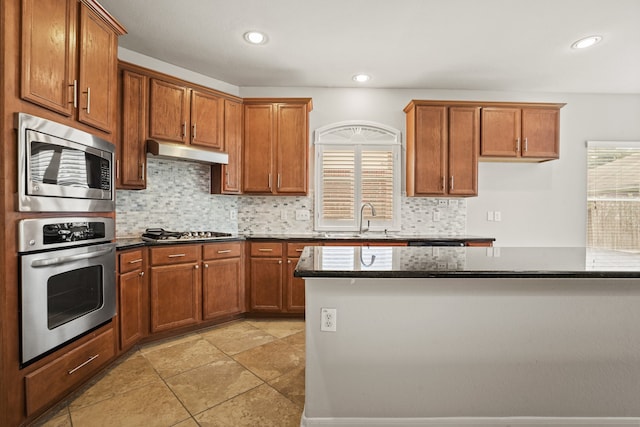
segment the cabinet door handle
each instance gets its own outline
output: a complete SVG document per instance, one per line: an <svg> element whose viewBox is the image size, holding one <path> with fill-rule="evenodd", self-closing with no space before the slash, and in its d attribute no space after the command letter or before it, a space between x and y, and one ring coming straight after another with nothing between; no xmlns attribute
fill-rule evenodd
<svg viewBox="0 0 640 427"><path fill-rule="evenodd" d="M170 258L184 257L187 255L183 253L179 254L171 254L167 256Z"/></svg>
<svg viewBox="0 0 640 427"><path fill-rule="evenodd" d="M220 254L230 253L232 251L229 249L227 250L218 250L217 253Z"/></svg>
<svg viewBox="0 0 640 427"><path fill-rule="evenodd" d="M296 252L303 252L303 249L298 248L297 250L296 248Z"/></svg>
<svg viewBox="0 0 640 427"><path fill-rule="evenodd" d="M288 260L287 263L290 264L291 264L291 260Z"/></svg>
<svg viewBox="0 0 640 427"><path fill-rule="evenodd" d="M116 179L119 179L120 177L120 160L116 160Z"/></svg>
<svg viewBox="0 0 640 427"><path fill-rule="evenodd" d="M140 278L141 277L143 277L145 273L142 271L139 273Z"/></svg>
<svg viewBox="0 0 640 427"><path fill-rule="evenodd" d="M144 180L145 178L145 162L141 162L140 167L140 174L141 180Z"/></svg>
<svg viewBox="0 0 640 427"><path fill-rule="evenodd" d="M87 365L100 356L97 354L90 357L84 362L72 369L68 371L68 375L71 375L83 367Z"/></svg>
<svg viewBox="0 0 640 427"><path fill-rule="evenodd" d="M209 268L209 264L205 263L204 266L205 268Z"/></svg>
<svg viewBox="0 0 640 427"><path fill-rule="evenodd" d="M268 176L268 188L271 189L272 187L271 173L269 173Z"/></svg>
<svg viewBox="0 0 640 427"><path fill-rule="evenodd" d="M191 134L192 140L194 140L196 139L196 125L195 122L192 126L192 136Z"/></svg>
<svg viewBox="0 0 640 427"><path fill-rule="evenodd" d="M258 251L263 252L271 252L274 250L270 248L259 248Z"/></svg>
<svg viewBox="0 0 640 427"><path fill-rule="evenodd" d="M128 264L132 264L141 263L143 260L141 257L140 259L136 259L128 262L130 263Z"/></svg>
<svg viewBox="0 0 640 427"><path fill-rule="evenodd" d="M445 191L445 186L446 180L445 176L442 176L441 185L441 190Z"/></svg>
<svg viewBox="0 0 640 427"><path fill-rule="evenodd" d="M73 100L68 103L73 104L73 108L77 108L78 102L77 104L78 87L77 83L77 79L75 80L74 80L72 84L71 84L68 86L73 88Z"/></svg>
<svg viewBox="0 0 640 427"><path fill-rule="evenodd" d="M195 270L199 269L199 265L196 264L194 267L194 269L197 269Z"/></svg>
<svg viewBox="0 0 640 427"><path fill-rule="evenodd" d="M281 188L280 187L281 181L281 176L278 172L277 177L277 189Z"/></svg>
<svg viewBox="0 0 640 427"><path fill-rule="evenodd" d="M454 188L454 178L453 174L450 178L450 190L453 190Z"/></svg>
<svg viewBox="0 0 640 427"><path fill-rule="evenodd" d="M91 96L90 87L87 87L87 91L82 93L86 93L87 95L87 105L85 109L88 115L90 114L90 104Z"/></svg>
<svg viewBox="0 0 640 427"><path fill-rule="evenodd" d="M280 260L279 259L278 264L282 264L282 260Z"/></svg>
<svg viewBox="0 0 640 427"><path fill-rule="evenodd" d="M527 152L528 150L528 141L526 137L524 139L524 151Z"/></svg>
<svg viewBox="0 0 640 427"><path fill-rule="evenodd" d="M186 134L186 122L183 122L182 127L182 138L184 138Z"/></svg>
<svg viewBox="0 0 640 427"><path fill-rule="evenodd" d="M519 152L520 150L520 138L517 138L516 141L516 152Z"/></svg>
<svg viewBox="0 0 640 427"><path fill-rule="evenodd" d="M225 166L222 167L225 167L225 172L226 182L227 188L229 185L229 172L227 171Z"/></svg>

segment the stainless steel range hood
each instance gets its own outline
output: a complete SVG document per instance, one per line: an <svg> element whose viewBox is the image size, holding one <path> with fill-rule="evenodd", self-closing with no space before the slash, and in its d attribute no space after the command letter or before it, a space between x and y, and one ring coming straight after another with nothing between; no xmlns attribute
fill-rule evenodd
<svg viewBox="0 0 640 427"><path fill-rule="evenodd" d="M185 145L154 140L147 140L147 152L161 158L179 159L209 164L228 164L228 154L223 152L212 151L204 149L195 148Z"/></svg>

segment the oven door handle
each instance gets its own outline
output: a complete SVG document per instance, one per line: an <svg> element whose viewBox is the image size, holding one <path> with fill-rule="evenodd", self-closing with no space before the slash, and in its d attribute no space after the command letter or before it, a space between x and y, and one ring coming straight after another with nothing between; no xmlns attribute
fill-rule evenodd
<svg viewBox="0 0 640 427"><path fill-rule="evenodd" d="M100 250L94 252L51 258L37 259L31 262L31 267L44 267L69 263L74 262L79 260L90 259L102 256L111 253L113 250L113 248L106 249Z"/></svg>

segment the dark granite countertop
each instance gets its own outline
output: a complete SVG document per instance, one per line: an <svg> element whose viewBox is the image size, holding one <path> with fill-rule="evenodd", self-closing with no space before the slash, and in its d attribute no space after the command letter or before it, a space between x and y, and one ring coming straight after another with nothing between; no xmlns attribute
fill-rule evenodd
<svg viewBox="0 0 640 427"><path fill-rule="evenodd" d="M123 250L146 246L155 246L171 244L206 243L213 243L223 241L246 240L254 241L269 240L310 241L351 241L355 242L372 241L396 241L419 242L438 241L461 242L492 242L496 240L490 237L486 237L465 235L409 235L374 233L366 233L361 235L349 233L331 233L317 232L319 233L297 234L289 234L269 233L238 235L206 240L180 240L180 239L162 242L152 242L144 241L138 237L116 238L116 250Z"/></svg>
<svg viewBox="0 0 640 427"><path fill-rule="evenodd" d="M460 241L465 242L475 241L482 242L493 242L496 238L479 236L463 235L407 235L391 233L387 234L378 232L367 232L362 234L345 232L314 232L316 233L298 234L258 233L245 234L246 240L276 240L307 241L311 240L330 241L338 240L359 242L364 241L432 241L449 241L456 242Z"/></svg>
<svg viewBox="0 0 640 427"><path fill-rule="evenodd" d="M520 278L640 278L640 254L582 248L500 247L339 247L305 247L294 274L298 277L397 278L499 278L505 277Z"/></svg>

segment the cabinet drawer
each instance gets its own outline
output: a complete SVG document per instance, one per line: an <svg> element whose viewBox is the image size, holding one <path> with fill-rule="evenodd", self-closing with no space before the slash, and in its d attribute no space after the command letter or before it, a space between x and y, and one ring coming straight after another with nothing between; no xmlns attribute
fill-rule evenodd
<svg viewBox="0 0 640 427"><path fill-rule="evenodd" d="M208 244L203 246L203 259L207 260L237 257L241 256L241 242L227 242L229 243L224 243Z"/></svg>
<svg viewBox="0 0 640 427"><path fill-rule="evenodd" d="M51 402L63 395L74 387L87 379L113 358L115 353L113 329L109 329L82 345L74 349L52 362L25 376L26 405L27 415L33 414Z"/></svg>
<svg viewBox="0 0 640 427"><path fill-rule="evenodd" d="M283 244L274 242L267 242L263 243L251 243L251 257L278 257L282 255L283 247L282 249Z"/></svg>
<svg viewBox="0 0 640 427"><path fill-rule="evenodd" d="M151 265L167 265L191 262L197 262L199 259L201 245L173 245L168 247L154 247L150 248L151 254Z"/></svg>
<svg viewBox="0 0 640 427"><path fill-rule="evenodd" d="M137 269L142 268L144 259L143 256L143 249L128 251L119 254L119 273L126 273Z"/></svg>
<svg viewBox="0 0 640 427"><path fill-rule="evenodd" d="M308 241L310 242L303 242L287 243L287 256L291 258L296 258L300 256L305 246L321 246L321 242Z"/></svg>

